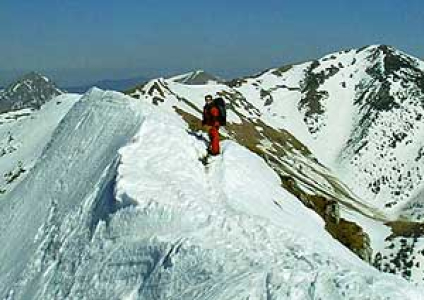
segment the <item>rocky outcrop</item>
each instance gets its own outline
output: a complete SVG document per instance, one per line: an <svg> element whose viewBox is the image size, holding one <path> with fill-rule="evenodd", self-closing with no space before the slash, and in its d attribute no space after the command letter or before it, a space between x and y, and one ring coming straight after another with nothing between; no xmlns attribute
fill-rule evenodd
<svg viewBox="0 0 424 300"><path fill-rule="evenodd" d="M421 268L422 258L424 254L423 242L424 240L424 223L403 221L387 222L386 225L390 227L391 233L385 240L385 248L375 254L373 265L380 270L388 273L399 274L408 279L412 279L413 275L415 280L424 280L424 277Z"/></svg>
<svg viewBox="0 0 424 300"><path fill-rule="evenodd" d="M281 176L282 183L283 187L289 191L299 199L304 205L313 210L322 217L326 224L325 229L336 239L365 261L371 264L372 258L372 249L370 243L370 239L367 233L357 224L340 217L339 203L334 199L328 198L323 196L308 194L299 187L294 179L288 176Z"/></svg>
<svg viewBox="0 0 424 300"><path fill-rule="evenodd" d="M47 78L35 72L30 73L25 75L7 87L0 94L0 113L27 108L38 109L45 103L54 97L63 93L59 90L54 83Z"/></svg>

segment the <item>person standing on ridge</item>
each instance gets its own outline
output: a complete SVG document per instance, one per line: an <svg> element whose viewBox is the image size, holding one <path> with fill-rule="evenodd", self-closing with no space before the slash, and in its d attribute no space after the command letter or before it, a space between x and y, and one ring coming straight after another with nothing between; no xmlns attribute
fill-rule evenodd
<svg viewBox="0 0 424 300"><path fill-rule="evenodd" d="M202 124L208 132L210 139L210 144L208 148L208 153L212 155L219 155L220 151L219 140L220 113L220 108L216 105L215 101L211 95L205 95L205 104L203 110L203 115Z"/></svg>

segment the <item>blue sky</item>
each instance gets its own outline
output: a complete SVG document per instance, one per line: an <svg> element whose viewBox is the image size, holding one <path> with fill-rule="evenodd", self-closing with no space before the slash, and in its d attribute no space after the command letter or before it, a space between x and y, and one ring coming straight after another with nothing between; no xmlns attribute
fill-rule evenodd
<svg viewBox="0 0 424 300"><path fill-rule="evenodd" d="M178 1L136 0L107 1L93 0L33 0L0 1L0 85L18 73L28 70L37 70L53 77L62 84L77 84L99 79L126 78L137 76L158 76L198 69L204 69L225 77L234 77L289 63L308 60L333 51L379 43L389 44L418 57L424 58L424 0L374 0L370 1L326 0L319 1L251 0Z"/></svg>

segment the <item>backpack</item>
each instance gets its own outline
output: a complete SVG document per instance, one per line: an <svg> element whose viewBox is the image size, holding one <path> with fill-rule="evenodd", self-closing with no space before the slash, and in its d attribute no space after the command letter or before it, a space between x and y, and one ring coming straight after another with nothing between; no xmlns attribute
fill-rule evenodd
<svg viewBox="0 0 424 300"><path fill-rule="evenodd" d="M217 108L218 108L219 112L219 118L218 120L221 126L226 126L226 105L224 100L222 100L224 99L220 97L215 99L214 98L214 103Z"/></svg>

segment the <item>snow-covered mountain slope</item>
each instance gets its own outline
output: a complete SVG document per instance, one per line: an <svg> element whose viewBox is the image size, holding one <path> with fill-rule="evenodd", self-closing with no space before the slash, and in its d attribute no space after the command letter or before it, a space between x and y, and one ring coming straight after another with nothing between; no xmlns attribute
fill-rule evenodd
<svg viewBox="0 0 424 300"><path fill-rule="evenodd" d="M324 222L280 186L280 178L260 157L231 141L223 142L223 155L214 159L205 168L198 158L205 154L205 140L190 131L181 118L145 102L137 101L118 93L93 90L77 102L59 124L41 158L27 177L12 192L0 209L0 260L0 298L13 299L294 299L422 299L423 289L395 276L381 273L362 261L336 241L324 229Z"/></svg>
<svg viewBox="0 0 424 300"><path fill-rule="evenodd" d="M418 208L412 214L399 212L422 182L422 155L424 122L422 118L424 111L422 103L424 98L424 63L401 52L386 46L372 46L361 49L331 54L319 60L282 69L272 69L256 77L234 82L234 88L260 111L261 118L275 127L287 129L308 146L321 162L333 169L341 180L347 183L357 195L369 204L391 214L394 218L401 214L406 217L419 221L421 213Z"/></svg>
<svg viewBox="0 0 424 300"><path fill-rule="evenodd" d="M367 228L367 223L360 217L346 217L360 224L371 237L375 265L383 270L400 274L418 281L423 280L424 230L420 223L423 212L422 149L424 145L423 131L424 69L423 62L391 47L382 45L331 54L312 62L270 70L253 77L231 82L231 86L239 92L260 112L259 118L275 128L284 128L305 144L317 158L327 166L368 206L373 206L394 222L387 223L389 230L385 237L371 234L374 228ZM384 225L378 232L385 232Z"/></svg>
<svg viewBox="0 0 424 300"><path fill-rule="evenodd" d="M197 129L205 94L219 95L227 100L229 124L222 133L244 145L265 158L270 166L282 177L284 186L306 205L319 213L324 219L328 219L327 208L333 206L334 201L340 204L340 216L357 224L348 223L343 227L340 223L326 224L329 231L337 238L367 261L372 248L373 255L369 260L388 272L397 272L420 281L423 277L422 262L424 247L421 242L424 231L419 224L410 221L419 221L422 207L421 150L424 145L422 134L423 67L424 63L390 47L381 45L330 54L317 61L271 69L251 77L234 80L226 84L185 85L170 79L153 80L129 93L136 98L148 98L151 102L171 111L175 111L187 120L193 129ZM332 218L338 215L337 209L330 212ZM369 246L364 234L362 230L370 236ZM401 141L394 137L407 134ZM399 217L399 221L386 223Z"/></svg>
<svg viewBox="0 0 424 300"><path fill-rule="evenodd" d="M144 99L155 104L168 111L176 111L186 119L195 128L199 126L205 94L219 95L225 97L228 101L228 110L227 114L228 124L222 132L225 136L229 136L256 152L264 152L261 154L273 154L273 159L284 160L280 163L285 164L285 170L281 175L290 175L302 178L303 184L316 186L315 190L322 190L322 194L338 195L339 197L350 198L350 204L365 212L373 213L354 199L352 194L333 176L331 176L331 172L319 163L311 152L289 132L282 129L277 131L259 118L260 112L238 92L224 84L212 84L192 86L161 78L148 82L143 88L132 93L133 98Z"/></svg>
<svg viewBox="0 0 424 300"><path fill-rule="evenodd" d="M379 219L384 217L381 213L366 206L328 169L318 162L312 153L294 136L289 132L283 129L276 130L261 120L259 111L245 99L243 95L226 85L222 84L214 84L191 86L165 79L159 79L151 81L131 94L135 98L144 99L157 105L166 110L179 113L189 123L194 133L199 127L204 98L206 94L218 94L228 100L228 122L226 128L221 132L226 136L237 141L248 148L264 157L267 161L282 178L283 184L307 206L312 208L320 214L328 223L332 223L330 230L332 234L360 256L366 260L370 260L369 240L361 228L342 220L346 226L340 226L337 203L341 203L348 210Z"/></svg>
<svg viewBox="0 0 424 300"><path fill-rule="evenodd" d="M37 109L54 97L63 93L59 90L53 82L46 77L34 72L31 72L19 78L16 82L12 83L2 91L0 91L0 113L29 108Z"/></svg>
<svg viewBox="0 0 424 300"><path fill-rule="evenodd" d="M73 105L79 98L79 95L65 94L56 97L50 101L42 105L38 110L26 109L0 114L0 201L27 175L34 165L41 154L44 148L50 140L53 132L61 120Z"/></svg>
<svg viewBox="0 0 424 300"><path fill-rule="evenodd" d="M420 207L415 202L408 204L411 197L416 196L421 188L423 178L421 164L423 148L424 108L422 104L424 97L424 62L403 53L388 46L381 45L331 54L312 62L269 70L252 77L231 81L228 86L216 84L197 86L179 85L172 80L154 80L137 93L153 95L158 103L163 102L163 98L174 95L176 100L167 105L181 107L185 99L197 107L196 111L203 106L203 96L207 93L214 93L225 97L230 103L230 122L241 123L240 116L252 120L258 120L275 129L288 131L308 147L315 157L326 166L330 167L366 204L383 211L393 219L399 216L419 221L421 217Z"/></svg>

